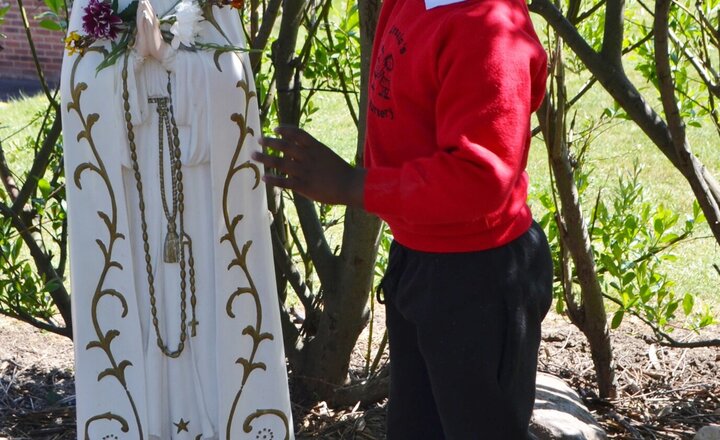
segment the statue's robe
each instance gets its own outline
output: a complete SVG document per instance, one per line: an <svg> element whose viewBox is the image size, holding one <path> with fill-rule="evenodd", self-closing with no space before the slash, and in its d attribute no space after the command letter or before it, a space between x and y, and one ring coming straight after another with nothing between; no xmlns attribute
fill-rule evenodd
<svg viewBox="0 0 720 440"><path fill-rule="evenodd" d="M251 152L260 150L258 105L247 54L225 53L215 59L213 52L179 50L162 62L123 55L111 67L95 71L109 45L97 44L83 55L67 55L63 64L61 94L70 237L70 253L76 371L78 437L101 440L184 439L289 439L293 437L289 397L269 228L270 221L260 169L250 159ZM196 294L196 333L193 337L189 257L190 245L183 245L186 267L185 320L182 313L180 264L164 262L163 250L168 222L161 203L159 168L158 114L149 97L168 97L168 71L174 117L179 133L184 204L184 229L192 243ZM244 39L237 11L214 8L215 17L232 45L243 47ZM158 346L154 319L168 351L177 350L184 327L186 343L178 358L168 357ZM74 1L69 29L81 32L84 0ZM200 40L227 45L227 40L205 22ZM164 180L169 205L172 193L166 136L164 140ZM147 239L143 240L142 220L134 163L141 176ZM137 157L133 162L126 118L131 120ZM165 12L174 4L168 0L152 0L155 11ZM155 288L156 310L153 314L149 290L149 271ZM145 241L149 247L150 265L146 262Z"/></svg>

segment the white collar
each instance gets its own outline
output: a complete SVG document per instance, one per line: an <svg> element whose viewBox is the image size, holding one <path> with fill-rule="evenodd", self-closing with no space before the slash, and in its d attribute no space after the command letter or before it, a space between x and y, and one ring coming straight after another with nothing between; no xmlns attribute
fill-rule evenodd
<svg viewBox="0 0 720 440"><path fill-rule="evenodd" d="M425 0L426 11L432 9L436 7L448 5L461 2L466 0Z"/></svg>

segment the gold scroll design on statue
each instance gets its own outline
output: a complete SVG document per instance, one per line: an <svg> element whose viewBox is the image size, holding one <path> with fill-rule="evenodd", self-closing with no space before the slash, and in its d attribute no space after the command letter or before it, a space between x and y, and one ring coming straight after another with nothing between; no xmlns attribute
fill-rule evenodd
<svg viewBox="0 0 720 440"><path fill-rule="evenodd" d="M232 425L238 405L245 387L251 375L257 371L266 371L266 364L256 360L257 351L262 342L274 340L274 334L262 331L262 306L259 293L247 264L247 257L253 242L249 240L240 248L235 231L238 225L244 219L242 214L232 215L229 211L228 201L230 197L230 190L234 177L243 170L252 171L255 181L252 190L256 190L260 183L260 169L250 161L240 162L240 154L248 136L254 136L254 130L250 127L244 115L248 115L253 101L256 97L256 93L250 88L250 84L244 80L239 80L235 86L244 92L245 104L244 114L235 113L231 116L231 120L236 123L240 131L240 136L226 175L222 197L223 215L226 232L221 238L220 243L227 242L232 248L234 257L228 266L228 272L234 268L242 271L248 282L248 286L239 287L229 297L226 307L226 312L229 317L234 319L235 315L232 309L233 303L240 295L250 295L254 301L256 316L255 323L249 325L243 329L242 334L252 338L252 349L248 358L240 357L235 362L243 366L243 375L240 387L235 396L229 415L226 427L226 440L231 440ZM247 433L252 432L252 423L261 416L276 416L281 420L286 431L284 439L288 440L290 430L288 416L280 410L272 409L260 409L247 416L243 424L243 430ZM248 73L242 62L245 78L251 78Z"/></svg>
<svg viewBox="0 0 720 440"><path fill-rule="evenodd" d="M103 256L103 267L99 276L92 299L91 314L93 325L97 339L88 343L85 350L98 349L103 351L110 365L98 374L97 381L113 378L122 386L133 412L139 435L138 440L143 440L143 432L136 404L125 379L125 369L133 364L129 360L117 360L111 346L114 339L120 335L120 331L114 328L103 332L98 319L98 305L105 296L116 298L122 307L121 317L126 318L128 311L127 302L123 294L117 290L105 287L105 282L109 272L114 269L122 271L123 266L112 258L116 241L125 239L124 234L118 232L117 225L118 212L114 190L103 161L98 152L92 133L92 128L100 118L99 113L91 113L86 116L81 109L81 95L89 87L84 81L76 84L75 77L77 68L81 60L91 52L107 55L105 48L94 47L87 50L85 54L77 57L72 67L70 82L71 101L67 105L67 112L76 111L83 128L77 135L77 141L86 140L95 162L83 162L75 168L73 177L76 187L82 192L81 176L86 172L92 172L98 175L107 191L111 206L110 213L101 210L96 213L107 228L108 236L106 241L97 238L96 242ZM85 422L84 433L85 440L90 440L89 431L90 425L99 420L112 420L119 423L121 431L125 433L129 432L129 424L125 418L110 411L91 417Z"/></svg>

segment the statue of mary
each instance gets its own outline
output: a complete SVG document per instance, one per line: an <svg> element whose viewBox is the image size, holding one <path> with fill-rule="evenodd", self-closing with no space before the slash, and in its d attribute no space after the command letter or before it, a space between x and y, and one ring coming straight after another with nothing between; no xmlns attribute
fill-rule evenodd
<svg viewBox="0 0 720 440"><path fill-rule="evenodd" d="M62 111L69 220L74 340L75 344L78 438L98 440L239 439L293 439L292 423L264 188L258 167L249 156L258 149L259 123L257 99L238 12L239 0L74 0L62 73Z"/></svg>

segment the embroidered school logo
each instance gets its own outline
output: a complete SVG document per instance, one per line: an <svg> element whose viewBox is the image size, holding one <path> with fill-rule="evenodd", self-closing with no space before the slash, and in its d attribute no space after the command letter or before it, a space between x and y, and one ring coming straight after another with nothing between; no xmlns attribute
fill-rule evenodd
<svg viewBox="0 0 720 440"><path fill-rule="evenodd" d="M380 57L381 61L373 74L374 80L373 85L373 89L379 97L388 100L390 99L390 76L394 67L394 58L392 54L384 54L382 50Z"/></svg>
<svg viewBox="0 0 720 440"><path fill-rule="evenodd" d="M371 94L369 105L369 110L377 116L383 119L394 119L394 112L392 106L392 84L393 72L396 67L396 57L405 55L407 48L402 32L395 26L393 26L386 37L381 46L375 63L375 67L372 73L370 86Z"/></svg>

